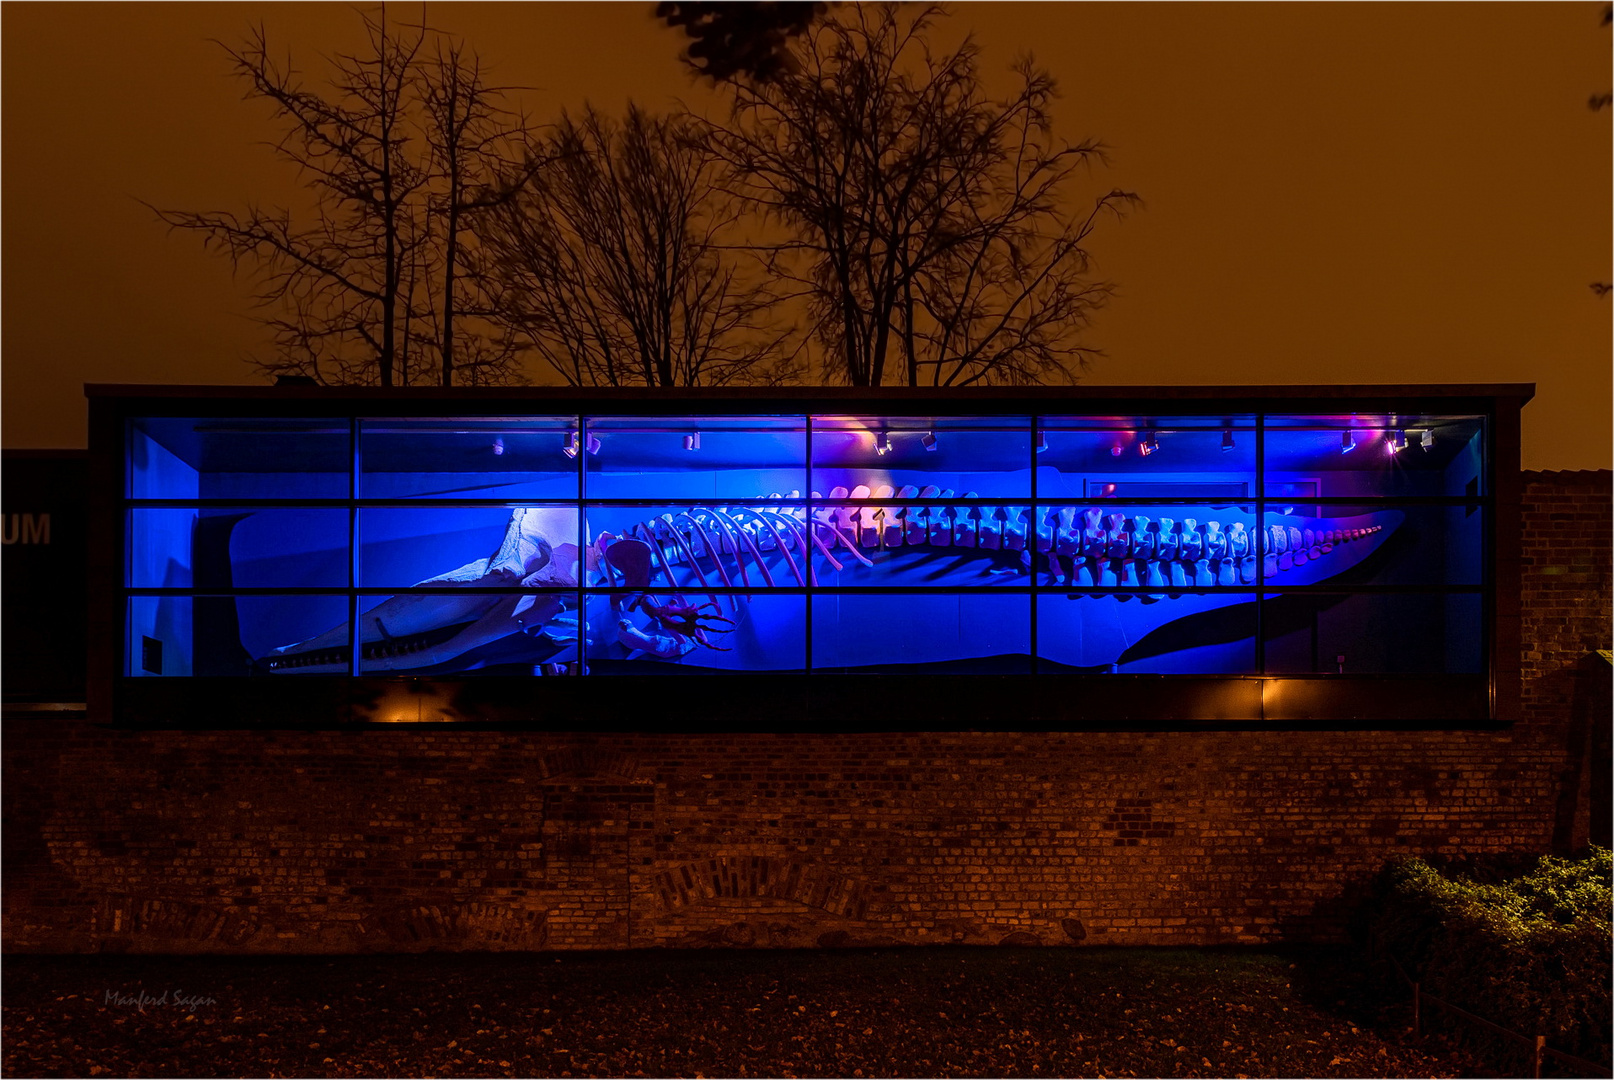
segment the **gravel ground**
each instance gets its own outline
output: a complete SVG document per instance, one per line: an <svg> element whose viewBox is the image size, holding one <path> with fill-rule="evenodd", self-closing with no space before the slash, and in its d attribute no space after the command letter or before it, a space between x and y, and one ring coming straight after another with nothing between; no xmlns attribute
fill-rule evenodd
<svg viewBox="0 0 1614 1080"><path fill-rule="evenodd" d="M905 948L887 950L650 952L595 954L445 954L372 957L7 957L3 1005L3 1070L5 1076L841 1076L1047 1076L1376 1077L1472 1075L1467 1059L1409 1042L1402 998L1359 971L1356 954L1339 951Z"/></svg>

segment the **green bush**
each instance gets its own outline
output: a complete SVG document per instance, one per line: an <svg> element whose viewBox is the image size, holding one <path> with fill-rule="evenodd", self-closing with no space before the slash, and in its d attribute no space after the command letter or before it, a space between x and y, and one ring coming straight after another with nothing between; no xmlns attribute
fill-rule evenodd
<svg viewBox="0 0 1614 1080"><path fill-rule="evenodd" d="M1523 1035L1544 1034L1550 1046L1601 1062L1610 1060L1611 903L1614 899L1610 851L1593 848L1588 856L1573 860L1542 856L1519 876L1485 883L1457 872L1448 877L1418 858L1388 864L1377 883L1368 925L1380 943L1428 992Z"/></svg>

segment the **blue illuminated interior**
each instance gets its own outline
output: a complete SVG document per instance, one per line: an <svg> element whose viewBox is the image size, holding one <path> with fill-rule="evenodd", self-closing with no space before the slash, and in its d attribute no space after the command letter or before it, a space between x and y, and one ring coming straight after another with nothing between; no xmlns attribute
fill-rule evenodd
<svg viewBox="0 0 1614 1080"><path fill-rule="evenodd" d="M1475 673L1483 671L1488 491L1483 417L1346 413L1337 415L1139 416L544 416L342 419L143 418L129 421L125 498L125 674L132 676L551 676L757 672L1218 675Z"/></svg>

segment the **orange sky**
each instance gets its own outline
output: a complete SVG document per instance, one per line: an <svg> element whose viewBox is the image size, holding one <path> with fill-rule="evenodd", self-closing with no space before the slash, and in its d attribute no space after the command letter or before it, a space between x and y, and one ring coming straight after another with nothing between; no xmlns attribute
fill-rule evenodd
<svg viewBox="0 0 1614 1080"><path fill-rule="evenodd" d="M995 72L1028 47L1061 80L1058 131L1073 140L1093 134L1112 147L1113 164L1093 185L1138 190L1148 206L1094 241L1101 271L1121 289L1090 337L1107 352L1087 381L1104 384L1249 383L1537 382L1539 394L1525 412L1525 468L1609 468L1612 302L1595 299L1587 283L1612 276L1610 115L1589 112L1586 98L1614 83L1598 2L1509 4L959 4L951 26L975 31ZM346 4L0 4L0 57L3 439L7 447L84 445L82 382L255 382L241 356L262 348L263 332L249 318L248 287L189 235L167 236L135 198L184 209L231 209L284 197L290 182L258 143L276 135L261 104L245 104L212 37L236 44L255 21L317 72L316 54L351 46L358 22ZM651 21L645 4L431 4L429 22L467 37L500 82L534 87L519 98L535 121L582 102L718 105L675 61L681 39Z"/></svg>

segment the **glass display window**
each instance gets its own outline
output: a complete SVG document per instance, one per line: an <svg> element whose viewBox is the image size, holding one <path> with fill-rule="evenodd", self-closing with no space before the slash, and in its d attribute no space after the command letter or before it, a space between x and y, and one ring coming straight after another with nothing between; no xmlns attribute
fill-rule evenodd
<svg viewBox="0 0 1614 1080"><path fill-rule="evenodd" d="M1128 674L1250 674L1260 672L1256 645L1258 634L1255 594L1235 592L1201 593L1189 591L1173 595L1153 593L1084 594L1039 593L1037 597L1038 672L1101 675Z"/></svg>
<svg viewBox="0 0 1614 1080"><path fill-rule="evenodd" d="M625 590L591 593L587 599L587 674L597 676L636 674L660 675L697 673L715 675L754 672L800 672L806 670L807 602L804 595L687 591L681 592Z"/></svg>
<svg viewBox="0 0 1614 1080"><path fill-rule="evenodd" d="M1268 417L1264 433L1264 494L1270 498L1480 497L1485 494L1485 425L1482 417L1382 413L1298 416L1277 414Z"/></svg>
<svg viewBox="0 0 1614 1080"><path fill-rule="evenodd" d="M1027 548L1034 551L1038 585L1071 589L1158 589L1173 594L1189 588L1236 588L1256 585L1255 503L1232 503L1219 500L1156 502L1104 499L1087 502L1066 502L1037 506L1034 529L1028 531Z"/></svg>
<svg viewBox="0 0 1614 1080"><path fill-rule="evenodd" d="M1271 586L1321 585L1414 586L1477 586L1483 582L1484 514L1478 503L1446 504L1290 504L1268 501L1260 537L1264 583Z"/></svg>
<svg viewBox="0 0 1614 1080"><path fill-rule="evenodd" d="M593 500L747 501L803 497L806 491L806 418L765 416L737 417L693 416L671 419L648 417L587 417L573 436L577 457L583 462L586 498Z"/></svg>
<svg viewBox="0 0 1614 1080"><path fill-rule="evenodd" d="M349 515L347 509L320 507L195 508L137 507L127 511L127 584L134 588L194 588L210 590L241 588L298 589L317 587L346 587L349 582Z"/></svg>
<svg viewBox="0 0 1614 1080"><path fill-rule="evenodd" d="M349 497L352 459L350 422L284 418L157 418L132 419L127 428L126 493L132 499L192 500L197 499L341 499Z"/></svg>
<svg viewBox="0 0 1614 1080"><path fill-rule="evenodd" d="M1372 675L1478 674L1484 670L1485 628L1482 595L1477 592L1421 593L1335 593L1305 592L1268 597L1262 608L1266 672L1275 674Z"/></svg>
<svg viewBox="0 0 1614 1080"><path fill-rule="evenodd" d="M1230 500L1254 498L1256 491L1257 438L1256 418L1246 413L1219 417L1158 416L1056 417L1038 418L1037 493L1041 499L1064 498L1075 500L1124 499Z"/></svg>
<svg viewBox="0 0 1614 1080"><path fill-rule="evenodd" d="M127 600L125 673L130 676L234 677L282 675L350 674L351 647L346 635L348 598L338 595L283 595L194 595L132 596ZM295 659L282 656L281 648L318 638L318 646L303 650Z"/></svg>
<svg viewBox="0 0 1614 1080"><path fill-rule="evenodd" d="M538 506L366 507L357 510L359 548L358 587L396 589L423 586L474 588L576 588L581 583L583 550L579 529L580 514L575 504Z"/></svg>
<svg viewBox="0 0 1614 1080"><path fill-rule="evenodd" d="M952 674L1023 674L1031 672L1030 594L942 593L844 593L815 595L812 600L812 664L815 671L870 674L915 670Z"/></svg>
<svg viewBox="0 0 1614 1080"><path fill-rule="evenodd" d="M465 591L448 589L387 595L363 595L357 598L358 674L366 676L420 677L530 675L573 671L579 659L581 635L580 604L576 590ZM345 618L341 624L316 637L290 646L283 654L291 659L326 650L331 643L352 634Z"/></svg>
<svg viewBox="0 0 1614 1080"><path fill-rule="evenodd" d="M576 417L501 417L495 418L361 419L358 424L359 442L358 496L365 499L502 500L541 500L574 499L579 495L579 462L572 445L577 426Z"/></svg>
<svg viewBox="0 0 1614 1080"><path fill-rule="evenodd" d="M352 714L378 723L406 715L454 722L496 715L545 723L522 679L673 675L804 675L832 688L839 676L1003 676L1094 677L1111 703L1137 691L1156 704L1216 682L1219 718L1264 700L1250 678L1425 677L1491 677L1500 510L1488 474L1493 437L1512 438L1479 399L1423 397L1406 410L1317 407L1324 395L1267 412L1258 398L1194 388L1150 413L1144 393L1087 405L1077 393L1006 396L857 395L829 390L818 398L691 396L692 408L627 396L569 412L547 397L537 413L467 395L435 415L426 396L388 416L385 396L305 399L320 416L239 417L240 405L166 403L178 416L117 413L105 422L103 446L121 442L123 487L108 532L121 531L121 570L107 624L122 626L108 663L151 700L186 679L330 677L332 699L366 693L380 703ZM387 689L406 684L446 694L442 708ZM1307 717L1330 707L1325 693L1306 698ZM589 715L576 701L554 716Z"/></svg>
<svg viewBox="0 0 1614 1080"><path fill-rule="evenodd" d="M812 423L812 487L816 496L832 502L841 499L981 498L1029 502L1031 494L1031 423L1029 417L862 417L814 416Z"/></svg>

